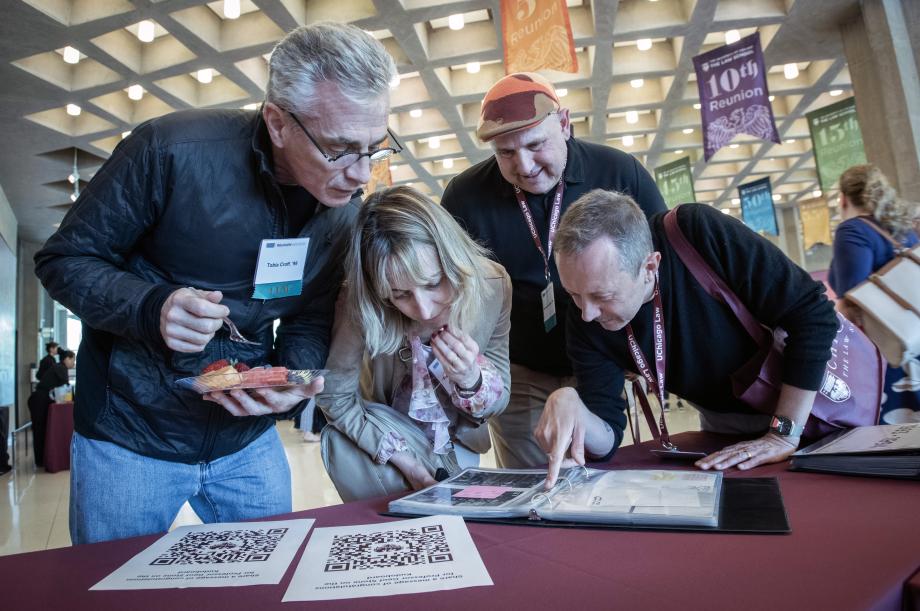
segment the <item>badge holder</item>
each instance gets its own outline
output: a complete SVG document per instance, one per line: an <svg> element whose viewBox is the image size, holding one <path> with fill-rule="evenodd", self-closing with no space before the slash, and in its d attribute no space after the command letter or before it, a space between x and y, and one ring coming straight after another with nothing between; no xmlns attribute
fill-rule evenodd
<svg viewBox="0 0 920 611"><path fill-rule="evenodd" d="M627 383L632 383L632 388L626 391L628 406L627 419L632 436L637 444L641 442L638 422L633 423L633 413L639 414L636 404L637 399L654 439L658 439L662 446L662 449L651 449L651 453L664 460L669 460L687 462L694 462L708 455L704 452L682 451L677 446L670 442L666 427L664 413L662 405L661 423L664 427L655 421L647 394L638 375L627 374Z"/></svg>

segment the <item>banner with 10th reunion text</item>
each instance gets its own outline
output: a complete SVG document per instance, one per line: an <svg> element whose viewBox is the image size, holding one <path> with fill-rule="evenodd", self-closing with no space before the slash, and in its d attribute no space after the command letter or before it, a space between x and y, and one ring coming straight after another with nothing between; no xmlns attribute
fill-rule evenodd
<svg viewBox="0 0 920 611"><path fill-rule="evenodd" d="M811 112L806 115L811 136L813 149L821 188L826 191L837 187L840 175L849 167L867 162L864 150L863 141L856 113L855 98L852 97Z"/></svg>
<svg viewBox="0 0 920 611"><path fill-rule="evenodd" d="M759 33L754 33L732 44L723 46L693 58L696 73L701 109L704 146L704 157L707 162L720 148L727 145L738 134L744 133L764 140L780 143L780 138L776 128L772 107L770 103Z"/></svg>
<svg viewBox="0 0 920 611"><path fill-rule="evenodd" d="M689 157L685 157L672 162L655 168L655 181L668 207L672 208L679 204L692 202L696 202L691 165Z"/></svg>
<svg viewBox="0 0 920 611"><path fill-rule="evenodd" d="M578 72L578 65L566 0L502 0L500 5L504 48L504 61L507 74L543 70L552 70L573 73Z"/></svg>
<svg viewBox="0 0 920 611"><path fill-rule="evenodd" d="M773 235L779 235L769 176L755 181L741 185L738 188L743 220L748 227L755 231L767 233Z"/></svg>

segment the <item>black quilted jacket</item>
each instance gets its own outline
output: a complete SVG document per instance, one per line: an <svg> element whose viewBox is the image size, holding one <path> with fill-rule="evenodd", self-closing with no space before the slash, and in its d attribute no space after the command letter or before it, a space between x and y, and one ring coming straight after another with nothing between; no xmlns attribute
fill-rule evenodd
<svg viewBox="0 0 920 611"><path fill-rule="evenodd" d="M281 190L273 178L270 140L259 113L227 110L200 110L175 113L143 124L118 145L64 219L60 227L35 257L36 272L51 296L83 320L83 338L78 355L75 429L86 437L109 441L146 456L186 463L208 461L240 450L274 424L271 416L236 418L220 407L176 386L175 379L196 374L208 363L219 358L236 358L251 365L280 364L293 368L320 368L326 360L334 304L342 273L341 262L361 192L344 208L318 207L298 236L310 238L301 296L264 301L250 298L261 239L292 236ZM222 291L231 316L245 336L261 340L261 347L232 343L221 330L201 353L185 354L167 350L159 331L159 312L169 293L186 286ZM275 340L272 327L276 318L282 320Z"/></svg>

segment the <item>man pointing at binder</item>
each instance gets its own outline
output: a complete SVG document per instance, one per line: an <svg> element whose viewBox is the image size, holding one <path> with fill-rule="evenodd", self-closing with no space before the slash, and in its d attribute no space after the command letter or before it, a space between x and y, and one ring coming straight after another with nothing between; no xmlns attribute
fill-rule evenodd
<svg viewBox="0 0 920 611"><path fill-rule="evenodd" d="M556 237L555 259L562 284L576 305L567 315L567 346L578 388L562 388L550 395L534 436L549 456L548 488L554 484L561 467L610 458L622 441L625 425L624 370L640 373L662 401L665 389L691 401L700 411L701 429L712 432L763 435L753 440L734 444L695 462L701 469L749 468L787 458L799 445L800 435L811 410L837 328L834 309L820 285L769 242L711 206L693 204L680 207L676 222L686 239L764 326L787 330L781 393L773 415L757 412L732 394L731 375L756 355L759 347L727 306L718 302L696 281L665 236L664 213L647 218L629 196L595 189L578 199L563 216ZM670 445L665 427L662 431L662 444Z"/></svg>

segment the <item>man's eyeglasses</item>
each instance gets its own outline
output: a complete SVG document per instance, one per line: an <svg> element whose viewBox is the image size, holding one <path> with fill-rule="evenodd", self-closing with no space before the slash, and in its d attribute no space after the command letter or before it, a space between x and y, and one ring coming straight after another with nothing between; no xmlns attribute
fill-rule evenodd
<svg viewBox="0 0 920 611"><path fill-rule="evenodd" d="M289 114L304 133L326 160L336 168L343 168L348 167L357 162L364 157L368 157L371 163L374 164L381 162L391 157L392 155L400 153L403 149L395 136L388 127L387 132L391 141L395 147L385 147L366 152L344 152L333 155L326 153L316 140L312 136L296 116L292 112L288 111Z"/></svg>

